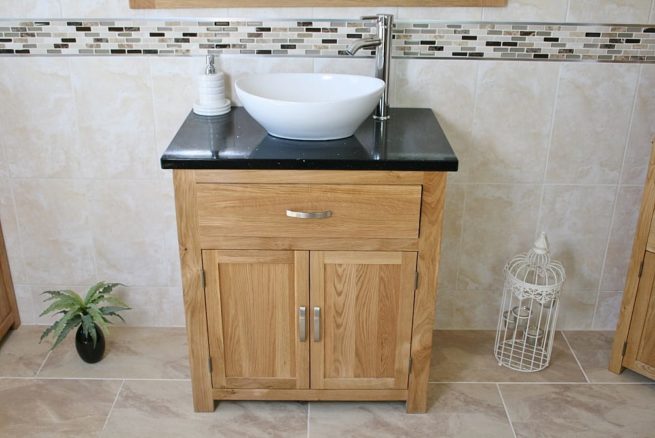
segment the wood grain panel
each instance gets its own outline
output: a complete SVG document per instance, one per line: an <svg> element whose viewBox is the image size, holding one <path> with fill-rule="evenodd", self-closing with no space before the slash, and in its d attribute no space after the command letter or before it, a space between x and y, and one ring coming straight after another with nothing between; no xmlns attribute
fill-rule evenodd
<svg viewBox="0 0 655 438"><path fill-rule="evenodd" d="M314 6L367 7L396 6L407 7L413 6L432 7L497 7L506 6L508 0L310 0L211 0L130 0L130 8L135 9L164 9L187 8L212 8L235 7L310 7Z"/></svg>
<svg viewBox="0 0 655 438"><path fill-rule="evenodd" d="M646 250L651 252L655 252L655 215L653 215L653 217L650 222L649 227L648 241L647 242Z"/></svg>
<svg viewBox="0 0 655 438"><path fill-rule="evenodd" d="M245 184L197 184L199 228L201 236L220 234L257 237L360 237L385 238L391 236L398 238L417 238L421 199L421 186L363 185ZM304 211L311 212L330 210L333 216L323 219L301 219L286 216L286 210Z"/></svg>
<svg viewBox="0 0 655 438"><path fill-rule="evenodd" d="M637 227L633 243L631 257L621 304L618 322L610 357L609 370L619 374L623 370L624 344L627 342L635 305L640 279L639 274L646 250L655 208L655 140L652 146L646 181L644 188Z"/></svg>
<svg viewBox="0 0 655 438"><path fill-rule="evenodd" d="M312 370L311 387L318 389L403 389L407 387L411 329L411 318L414 295L414 275L416 267L416 253L386 252L319 252L311 252L310 260L312 308L316 306L322 308L322 339L318 342L312 342Z"/></svg>
<svg viewBox="0 0 655 438"><path fill-rule="evenodd" d="M421 212L421 226L419 240L419 248L418 265L419 283L415 294L413 320L411 353L412 361L412 366L410 371L407 406L408 413L423 413L427 411L427 395L431 355L433 345L432 341L437 293L437 283L446 182L447 178L445 173L434 172L425 174Z"/></svg>
<svg viewBox="0 0 655 438"><path fill-rule="evenodd" d="M325 389L321 390L311 389L287 390L272 389L214 389L213 394L214 398L220 400L270 400L315 401L394 401L407 399L407 390L329 390Z"/></svg>
<svg viewBox="0 0 655 438"><path fill-rule="evenodd" d="M211 375L209 369L209 347L207 329L207 321L204 290L201 284L202 266L202 256L197 237L198 224L194 175L193 171L183 170L175 170L173 174L179 247L183 287L186 325L189 348L189 357L193 391L194 409L198 412L210 412L214 410L214 403L212 393Z"/></svg>
<svg viewBox="0 0 655 438"><path fill-rule="evenodd" d="M628 344L623 362L624 366L651 378L655 378L655 324L655 254L647 251L644 258L644 266L637 293L628 339Z"/></svg>
<svg viewBox="0 0 655 438"><path fill-rule="evenodd" d="M20 320L8 259L2 229L0 225L0 340L10 328L17 329L20 325Z"/></svg>
<svg viewBox="0 0 655 438"><path fill-rule="evenodd" d="M380 239L325 237L321 236L303 238L249 237L216 235L204 236L200 239L200 245L205 249L231 249L235 248L248 249L289 250L355 250L378 251L418 251L418 239Z"/></svg>
<svg viewBox="0 0 655 438"><path fill-rule="evenodd" d="M297 329L297 305L307 306L308 294L308 253L287 251L251 251L205 251L203 255L207 282L206 287L207 307L212 358L216 364L212 375L214 388L268 388L287 389L308 387L308 343L299 341Z"/></svg>
<svg viewBox="0 0 655 438"><path fill-rule="evenodd" d="M336 171L314 170L236 170L227 169L223 170L195 170L197 183L264 184L346 184L354 185L358 184L407 185L414 185L423 183L423 172L395 171Z"/></svg>

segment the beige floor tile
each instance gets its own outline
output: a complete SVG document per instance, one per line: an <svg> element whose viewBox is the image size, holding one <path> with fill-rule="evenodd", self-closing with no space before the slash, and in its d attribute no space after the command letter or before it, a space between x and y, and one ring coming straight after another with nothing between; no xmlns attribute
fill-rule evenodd
<svg viewBox="0 0 655 438"><path fill-rule="evenodd" d="M191 386L190 382L170 381L126 381L114 407L102 436L107 438L118 437L182 437L186 438L201 437L290 437L305 437L307 424L307 405L302 403L286 402L221 402L214 413L193 413Z"/></svg>
<svg viewBox="0 0 655 438"><path fill-rule="evenodd" d="M548 368L540 372L530 373L517 372L498 365L493 355L495 336L495 331L460 331L436 330L433 337L433 344L430 381L437 382L585 382L584 377L571 352L560 333L556 334L551 364Z"/></svg>
<svg viewBox="0 0 655 438"><path fill-rule="evenodd" d="M55 349L47 360L39 376L48 377L105 378L185 379L189 378L188 361L185 330L181 328L154 328L122 327L114 326L107 338L107 345L104 358L96 364L87 364L78 357L74 344L74 333L70 335L62 344Z"/></svg>
<svg viewBox="0 0 655 438"><path fill-rule="evenodd" d="M0 379L0 437L45 437L49 438L62 437L70 438L96 436L101 431L121 383L120 381L76 380Z"/></svg>
<svg viewBox="0 0 655 438"><path fill-rule="evenodd" d="M525 437L573 437L577 438L618 437L652 437L655 429L655 416L652 411L655 400L655 385L618 385L614 384L556 385L501 385L501 391L518 438Z"/></svg>
<svg viewBox="0 0 655 438"><path fill-rule="evenodd" d="M4 339L0 343L0 377L30 377L35 376L47 355L50 344L47 340L39 345L39 340L44 327L38 326L29 326L23 325L14 331L10 331Z"/></svg>
<svg viewBox="0 0 655 438"><path fill-rule="evenodd" d="M429 413L412 415L406 414L404 403L347 403L323 402L310 404L309 427L309 437L395 437L511 437L512 433L496 385L490 384L431 384L429 390Z"/></svg>
<svg viewBox="0 0 655 438"><path fill-rule="evenodd" d="M640 375L629 370L625 370L622 374L618 375L608 370L609 360L614 335L614 331L566 331L565 336L587 376L591 382L651 382L650 380Z"/></svg>

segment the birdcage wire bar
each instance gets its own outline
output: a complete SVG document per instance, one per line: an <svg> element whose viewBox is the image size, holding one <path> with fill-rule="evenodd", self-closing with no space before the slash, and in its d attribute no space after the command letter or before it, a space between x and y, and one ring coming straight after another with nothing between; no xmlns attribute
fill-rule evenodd
<svg viewBox="0 0 655 438"><path fill-rule="evenodd" d="M565 272L561 262L550 260L550 252L546 233L541 233L530 251L512 258L505 266L505 280L498 322L494 351L498 364L520 372L533 372L542 370L549 365L554 341L556 323L559 310L559 297L565 278Z"/></svg>

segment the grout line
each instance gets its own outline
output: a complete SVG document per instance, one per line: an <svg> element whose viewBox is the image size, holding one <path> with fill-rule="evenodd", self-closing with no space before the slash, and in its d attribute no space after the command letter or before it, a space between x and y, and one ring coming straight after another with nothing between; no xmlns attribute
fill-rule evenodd
<svg viewBox="0 0 655 438"><path fill-rule="evenodd" d="M560 333L564 339L572 354L584 377L587 382L588 383L592 383L591 382L581 364L577 357L577 356L574 350L568 340L564 332L560 330Z"/></svg>
<svg viewBox="0 0 655 438"><path fill-rule="evenodd" d="M46 356L40 366L36 373L33 377L38 377L44 366L46 362L50 356L52 352L52 350L49 350Z"/></svg>
<svg viewBox="0 0 655 438"><path fill-rule="evenodd" d="M101 430L100 429L100 433L101 435L104 431L109 421L111 415L116 404L122 389L124 385L125 381L123 380L118 390L114 400L107 415L106 419Z"/></svg>
<svg viewBox="0 0 655 438"><path fill-rule="evenodd" d="M501 391L500 387L498 383L496 383L497 390L504 408L508 422L510 426L513 436L515 438L517 437L508 409Z"/></svg>
<svg viewBox="0 0 655 438"><path fill-rule="evenodd" d="M562 71L561 63L558 67L556 87L555 88L555 93L553 101L553 108L551 114L547 148L543 173L541 183L541 191L537 216L536 230L534 236L538 236L543 225L542 223L543 205L544 201L547 175L549 167L549 163L553 137L554 133L555 123L559 98L559 93Z"/></svg>
<svg viewBox="0 0 655 438"><path fill-rule="evenodd" d="M655 381L651 382L650 381L638 382L590 382L582 381L578 382L566 381L491 381L429 381L428 384L441 384L445 385L460 384L469 384L473 385L478 384L493 385L497 384L508 385L591 385L655 385Z"/></svg>
<svg viewBox="0 0 655 438"><path fill-rule="evenodd" d="M308 402L307 407L307 438L311 437L310 436L310 412L311 402Z"/></svg>
<svg viewBox="0 0 655 438"><path fill-rule="evenodd" d="M0 376L0 380L7 380L11 379L16 380L70 380L107 381L151 381L160 382L158 381L167 382L191 382L191 379L182 379L150 378L128 378L106 377L68 377L46 376L34 376L30 377L20 376L15 377L9 376Z"/></svg>

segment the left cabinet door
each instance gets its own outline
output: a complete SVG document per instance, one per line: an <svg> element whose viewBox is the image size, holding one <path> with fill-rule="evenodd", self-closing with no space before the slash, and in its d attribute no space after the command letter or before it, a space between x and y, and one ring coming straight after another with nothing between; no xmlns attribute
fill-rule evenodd
<svg viewBox="0 0 655 438"><path fill-rule="evenodd" d="M203 251L203 266L205 273L205 287L210 353L212 360L212 384L214 388L281 389L305 389L309 387L309 346L308 325L302 323L301 308L306 309L305 321L309 320L309 251L223 250Z"/></svg>

